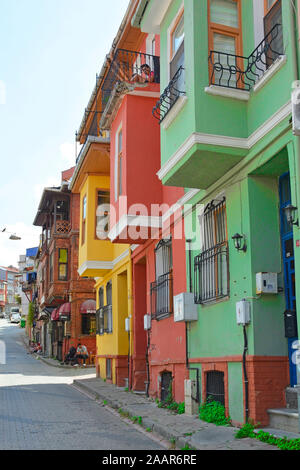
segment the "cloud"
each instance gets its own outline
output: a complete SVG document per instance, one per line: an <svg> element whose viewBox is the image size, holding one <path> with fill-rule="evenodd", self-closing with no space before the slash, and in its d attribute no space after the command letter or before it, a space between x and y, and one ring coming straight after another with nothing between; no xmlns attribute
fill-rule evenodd
<svg viewBox="0 0 300 470"><path fill-rule="evenodd" d="M75 143L66 142L62 144L61 144L59 149L63 163L66 165L66 169L73 167L75 164L76 157L75 156Z"/></svg>
<svg viewBox="0 0 300 470"><path fill-rule="evenodd" d="M41 197L45 188L48 187L59 186L61 181L61 176L60 172L57 172L57 177L49 177L48 179L41 183L36 183L33 187L33 191L34 197L35 205L37 208L40 202L41 198Z"/></svg>
<svg viewBox="0 0 300 470"><path fill-rule="evenodd" d="M18 222L15 224L6 226L6 232L0 232L0 265L3 266L14 265L12 266L18 267L19 255L26 254L26 248L31 248L39 245L39 239L41 231L41 227L36 227L29 225L27 225L22 222ZM14 241L9 239L10 234L15 234L21 238L21 240ZM4 227L0 227L1 231Z"/></svg>

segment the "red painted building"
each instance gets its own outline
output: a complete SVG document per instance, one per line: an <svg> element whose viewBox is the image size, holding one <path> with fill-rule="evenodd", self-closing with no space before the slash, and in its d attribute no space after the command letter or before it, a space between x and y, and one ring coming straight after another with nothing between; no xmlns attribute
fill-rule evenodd
<svg viewBox="0 0 300 470"><path fill-rule="evenodd" d="M109 130L111 135L110 172L111 176L110 195L111 205L109 238L115 243L131 243L133 270L133 311L131 317L131 335L132 339L129 378L129 389L142 391L146 389L151 397L164 399L172 387L173 400L179 402L184 400L184 379L188 376L186 366L186 332L184 323L175 323L173 312L173 296L186 291L186 263L185 242L181 216L174 227L174 216L169 219L168 212L171 207L184 196L184 189L162 186L157 174L160 168L160 128L151 113L160 95L159 36L137 35L133 42L134 31L129 20L120 41L123 48L116 51L111 68L114 72L115 82L108 71L103 87L107 104L100 120L100 129ZM127 61L131 75L124 76L116 74L120 63ZM151 327L147 332L144 328L144 317L147 313L152 316ZM143 64L147 64L151 70L151 78L143 76ZM135 81L136 73L140 78Z"/></svg>
<svg viewBox="0 0 300 470"><path fill-rule="evenodd" d="M36 339L42 343L44 353L62 360L71 346L77 346L78 342L84 343L91 354L95 354L96 346L96 308L94 286L94 280L80 278L77 271L78 263L79 225L79 195L71 194L68 188L68 181L73 174L74 168L62 173L62 181L60 187L45 188L39 206L33 225L42 227L41 243L39 248L37 274L38 303L38 317L35 323Z"/></svg>

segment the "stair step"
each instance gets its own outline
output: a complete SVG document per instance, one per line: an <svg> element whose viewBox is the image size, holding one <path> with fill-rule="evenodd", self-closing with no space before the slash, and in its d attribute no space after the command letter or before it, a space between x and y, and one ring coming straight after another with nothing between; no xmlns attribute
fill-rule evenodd
<svg viewBox="0 0 300 470"><path fill-rule="evenodd" d="M279 409L269 409L268 412L270 420L268 427L281 430L295 433L299 433L299 416L298 409L286 408L281 408Z"/></svg>

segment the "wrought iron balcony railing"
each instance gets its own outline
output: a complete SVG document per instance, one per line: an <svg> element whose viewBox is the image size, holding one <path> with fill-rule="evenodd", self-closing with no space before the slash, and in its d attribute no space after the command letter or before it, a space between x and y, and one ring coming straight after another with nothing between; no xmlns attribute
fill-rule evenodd
<svg viewBox="0 0 300 470"><path fill-rule="evenodd" d="M151 301L151 314L154 319L159 320L168 316L173 313L173 282L172 273L170 272L160 276L156 281L151 283L150 287Z"/></svg>
<svg viewBox="0 0 300 470"><path fill-rule="evenodd" d="M169 84L165 89L156 105L153 109L152 113L155 118L161 123L166 116L175 104L180 96L186 95L184 90L185 86L184 79L185 74L184 73L185 69L181 66L176 73L172 79Z"/></svg>
<svg viewBox="0 0 300 470"><path fill-rule="evenodd" d="M194 293L195 303L202 304L207 302L219 300L229 295L229 267L228 244L226 243L219 244L203 252L194 259L194 281L195 291Z"/></svg>
<svg viewBox="0 0 300 470"><path fill-rule="evenodd" d="M121 49L117 49L102 87L102 110L103 112L109 100L109 98L114 88L117 83L126 82L134 84L151 82L156 83L160 83L160 60L159 56L154 56L149 54ZM148 68L144 66L148 64Z"/></svg>
<svg viewBox="0 0 300 470"><path fill-rule="evenodd" d="M211 71L210 84L225 87L250 91L253 87L266 71L279 57L283 55L283 47L282 28L280 24L276 24L270 31L257 47L248 57L240 56L212 50L209 56L209 62Z"/></svg>

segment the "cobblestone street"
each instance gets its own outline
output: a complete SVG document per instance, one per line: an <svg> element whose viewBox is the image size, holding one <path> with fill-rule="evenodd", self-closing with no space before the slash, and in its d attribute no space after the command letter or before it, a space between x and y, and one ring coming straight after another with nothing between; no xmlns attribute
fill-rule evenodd
<svg viewBox="0 0 300 470"><path fill-rule="evenodd" d="M1 450L76 450L102 450L109 449L116 450L120 449L135 450L153 450L164 449L161 445L108 411L104 407L82 394L71 385L74 378L95 377L94 370L61 369L50 366L36 359L26 352L23 342L24 331L17 326L9 323L5 320L0 320L0 340L5 342L6 350L6 365L0 364L0 446Z"/></svg>

